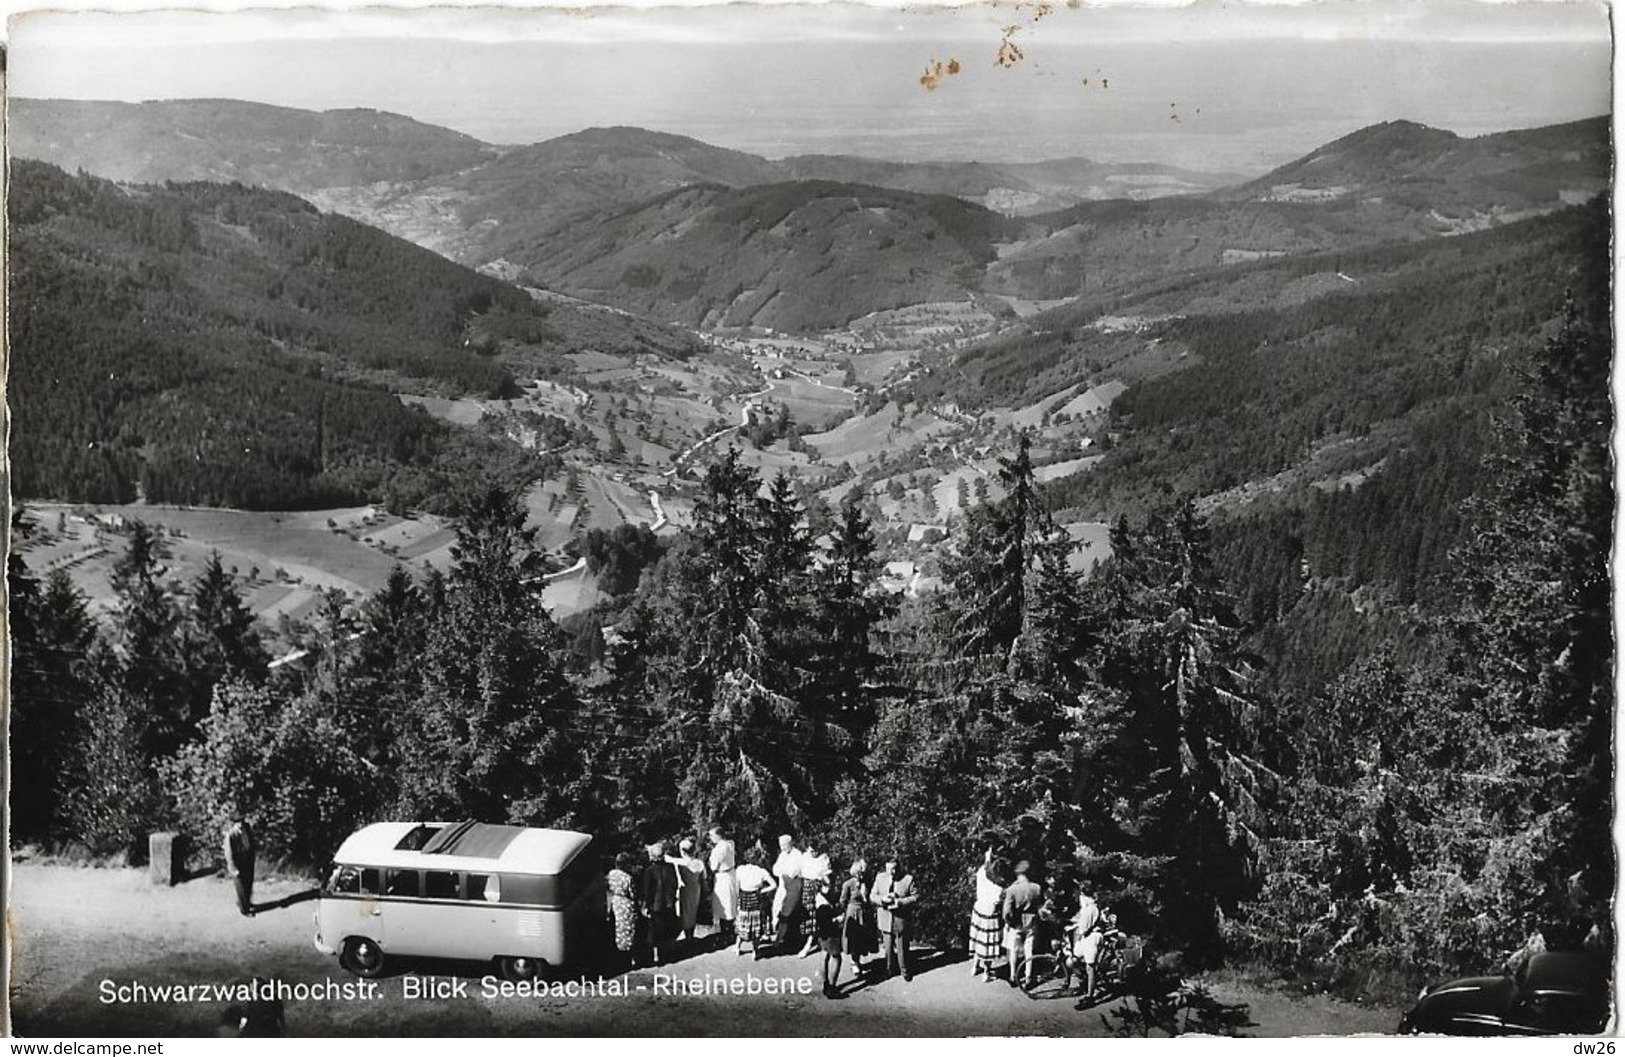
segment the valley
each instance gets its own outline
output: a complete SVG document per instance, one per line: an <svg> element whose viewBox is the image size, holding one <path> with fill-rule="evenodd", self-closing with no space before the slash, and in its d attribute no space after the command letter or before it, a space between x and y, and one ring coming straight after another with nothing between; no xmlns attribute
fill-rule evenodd
<svg viewBox="0 0 1625 1057"><path fill-rule="evenodd" d="M668 538L689 524L695 485L710 459L731 445L765 481L784 472L811 498L833 508L853 493L864 496L888 556L909 574L897 585L917 591L934 566L933 552L972 504L999 497L997 435L1035 426L1041 479L1053 479L1086 468L1087 426L1099 422L1122 385L1113 383L1064 395L1063 424L1041 428L1042 407L995 409L984 416L891 401L887 393L922 371L922 360L949 354L941 305L861 323L851 329L799 337L740 332L696 335L708 349L685 360L594 351L569 354L551 379L518 379L518 394L509 398L399 394L400 402L452 427L485 431L518 449L558 459L558 471L527 489L524 500L539 542L555 565L543 597L559 619L600 602L593 575L575 566L574 543L588 530L638 524ZM285 640L289 624L312 617L324 592L340 591L356 600L379 589L397 564L417 574L449 567L455 523L425 510L391 512L379 504L282 512L177 506L161 503L69 503L34 500L24 506L30 529L17 550L41 576L63 568L100 613L115 601L109 578L128 521L138 519L162 530L174 575L184 579L217 552L267 633ZM1108 554L1101 525L1077 522L1070 531L1091 541L1090 562ZM569 437L555 446L531 424L549 418L569 423ZM948 330L961 341L979 333L960 322Z"/></svg>
<svg viewBox="0 0 1625 1057"><path fill-rule="evenodd" d="M49 295L21 301L22 487L33 529L20 551L38 571L65 568L97 608L108 605L121 521L137 517L164 528L179 576L218 550L262 624L277 637L314 611L324 590L370 594L398 563L419 574L450 562L447 497L471 470L514 481L552 567L547 604L562 619L604 600L576 554L583 533L640 525L668 539L689 525L697 479L729 448L765 482L787 475L819 527L850 497L867 511L897 589L928 589L970 508L1001 496L999 461L1027 433L1036 471L1087 566L1108 553L1103 523L1156 497L1189 492L1218 514L1370 474L1408 444L1414 408L1373 413L1340 428L1330 418L1252 470L1223 450L1254 442L1267 421L1236 414L1228 431L1145 476L1170 445L1144 429L1146 395L1216 370L1227 356L1213 335L1264 314L1287 323L1278 341L1331 367L1348 325L1427 275L1465 276L1504 258L1486 296L1505 298L1506 269L1566 244L1582 202L1607 185L1607 128L1601 120L1470 139L1401 121L1370 127L1256 179L1066 160L1022 166L882 162L826 155L769 160L639 128L594 129L527 147L498 148L389 114L238 108L228 101L122 106L18 100L18 151L124 180L251 179L305 199L184 183L153 194L26 169L14 208L25 285L96 263L98 282L125 283L131 266L109 249L135 234L136 275L172 274L187 294L141 295L184 338L203 319L280 394L294 376L320 407L367 406L364 415L313 416L272 395L254 407L281 446L262 455L290 477L280 493L185 485L184 458L223 458L224 482L256 473L254 433L175 418L163 402L196 389L192 380L139 381L115 431L87 438L102 484L83 484L85 458L41 421L68 414L29 360L29 323L69 319ZM100 135L118 118L178 144L174 153L128 151ZM300 156L258 147L315 131L333 148ZM463 262L453 296L411 292L452 263ZM175 240L152 239L143 210L173 218ZM72 216L86 196L103 204L100 230ZM187 354L222 371L216 337ZM373 297L384 285L417 326ZM202 420L231 418L214 395ZM1205 458L1232 469L1196 475ZM361 421L389 426L345 435Z"/></svg>

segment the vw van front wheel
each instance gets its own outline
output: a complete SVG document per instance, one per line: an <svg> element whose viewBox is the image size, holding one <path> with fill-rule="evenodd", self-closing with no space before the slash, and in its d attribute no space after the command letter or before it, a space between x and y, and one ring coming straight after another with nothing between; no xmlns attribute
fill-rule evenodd
<svg viewBox="0 0 1625 1057"><path fill-rule="evenodd" d="M516 983L533 981L542 976L547 964L543 960L524 956L508 956L498 959L499 970L505 979Z"/></svg>
<svg viewBox="0 0 1625 1057"><path fill-rule="evenodd" d="M360 937L351 937L345 942L340 959L341 966L357 976L365 978L375 978L382 974L385 964L385 956L381 947L375 942L369 939Z"/></svg>

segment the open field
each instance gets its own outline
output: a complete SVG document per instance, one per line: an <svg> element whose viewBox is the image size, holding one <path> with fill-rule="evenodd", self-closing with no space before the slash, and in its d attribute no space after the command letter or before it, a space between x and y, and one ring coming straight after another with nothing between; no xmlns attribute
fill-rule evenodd
<svg viewBox="0 0 1625 1057"><path fill-rule="evenodd" d="M627 992L586 997L498 997L482 994L483 964L424 963L377 981L376 997L293 1000L286 1004L287 1031L293 1036L626 1035L670 1036L1007 1035L1103 1036L1105 1006L1081 1013L1051 985L1029 997L1004 985L973 980L967 962L917 949L920 970L911 983L895 979L854 989L841 1001L826 1000L816 991L819 958L776 957L757 962L723 951L700 951L660 970L607 976ZM244 918L237 913L230 884L208 875L171 888L153 886L143 871L19 863L12 877L13 1013L19 1035L203 1036L213 1033L223 1002L103 1002L102 997L128 985L225 984L260 976L296 985L352 984L356 981L312 946L313 904L304 901ZM1222 1000L1249 1003L1257 1036L1391 1031L1398 1013L1341 1003L1324 996L1300 998L1225 981L1212 988ZM751 979L808 981L809 994L734 996L656 993L673 982ZM441 999L403 997L425 972L462 985L467 995ZM256 886L255 903L263 906L309 890L303 882L275 881Z"/></svg>
<svg viewBox="0 0 1625 1057"><path fill-rule="evenodd" d="M162 529L171 576L185 585L201 571L212 553L218 552L225 570L236 577L246 605L266 628L275 628L280 618L301 619L315 610L320 590L337 589L359 597L381 588L396 564L419 576L430 568L449 569L456 530L443 519L428 514L402 519L370 507L285 513L138 505L116 506L29 503L27 517L44 531L18 551L36 575L65 568L74 584L87 595L93 612L107 612L115 601L108 575L125 549L123 524L137 519ZM584 474L585 501L579 527L612 527L628 520L649 523L656 518L644 492L637 485ZM529 498L539 543L548 550L562 545L573 533L569 509L549 509L545 492L538 488ZM547 600L561 602L560 617L581 607L575 601L592 597L590 591L552 592ZM549 482L555 494L562 490L558 482Z"/></svg>
<svg viewBox="0 0 1625 1057"><path fill-rule="evenodd" d="M882 452L903 450L954 428L951 423L929 412L903 411L893 404L874 413L850 417L830 431L802 438L811 446L817 449L824 460L831 462L844 461L856 463L866 462Z"/></svg>
<svg viewBox="0 0 1625 1057"><path fill-rule="evenodd" d="M1090 568L1111 556L1110 532L1111 526L1098 522L1074 522L1062 526L1067 532L1076 548L1069 558L1069 567L1075 572Z"/></svg>
<svg viewBox="0 0 1625 1057"><path fill-rule="evenodd" d="M856 400L853 394L831 384L825 384L786 371L783 376L769 380L770 391L763 396L762 400L785 404L794 422L806 433L822 428L834 420L846 414L855 406Z"/></svg>
<svg viewBox="0 0 1625 1057"><path fill-rule="evenodd" d="M562 573L549 581L543 591L544 603L555 618L561 618L590 608L602 600L603 594L598 590L596 578L583 567Z"/></svg>
<svg viewBox="0 0 1625 1057"><path fill-rule="evenodd" d="M1092 455L1037 467L1034 471L1034 476L1040 483L1056 480L1085 470L1099 463L1104 455Z"/></svg>
<svg viewBox="0 0 1625 1057"><path fill-rule="evenodd" d="M122 524L137 519L163 529L172 572L186 580L203 567L212 552L219 552L224 567L241 578L251 607L287 611L288 587L313 597L314 589L338 589L354 594L367 594L383 583L396 563L420 570L448 565L451 533L441 520L428 514L404 522L368 508L295 512L264 512L140 505L100 506L35 503L28 505L29 517L53 536L51 542L19 548L31 569L42 572L61 565L98 610L108 608L114 599L107 575L124 550ZM60 522L66 530L59 536L55 530Z"/></svg>

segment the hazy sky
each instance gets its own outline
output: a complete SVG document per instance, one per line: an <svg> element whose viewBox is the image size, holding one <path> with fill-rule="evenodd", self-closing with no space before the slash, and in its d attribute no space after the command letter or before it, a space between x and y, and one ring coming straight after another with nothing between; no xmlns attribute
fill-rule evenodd
<svg viewBox="0 0 1625 1057"><path fill-rule="evenodd" d="M15 96L114 99L230 97L312 109L361 106L395 111L501 143L531 142L595 125L639 124L768 155L834 151L904 158L1021 159L1082 155L1108 160L1154 160L1214 169L1261 170L1368 123L1404 117L1468 134L1553 123L1610 111L1608 10L1592 3L1467 4L1408 1L1271 7L1204 4L1174 9L1015 4L899 9L831 5L576 11L538 10L181 13L28 15L11 23L10 86ZM928 92L918 78L932 61L957 60L959 71ZM1006 67L996 61L1005 39L1021 50Z"/></svg>

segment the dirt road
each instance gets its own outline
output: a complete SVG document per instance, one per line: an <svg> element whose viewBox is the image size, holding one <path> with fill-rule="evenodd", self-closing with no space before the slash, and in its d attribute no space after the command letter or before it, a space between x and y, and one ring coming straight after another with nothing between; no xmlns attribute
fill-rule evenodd
<svg viewBox="0 0 1625 1057"><path fill-rule="evenodd" d="M332 996L286 1002L287 1030L294 1035L920 1035L924 1036L1105 1035L1104 1007L1084 1014L1051 990L1029 997L1004 985L973 980L968 963L920 953L924 966L911 983L895 979L856 990L841 1001L824 999L817 985L821 957L738 958L730 951L700 952L656 973L641 971L608 979L603 993L536 997L488 993L478 965L439 964L381 979L372 997L353 987L356 980L311 946L313 903L305 902L243 918L237 912L229 883L210 876L172 888L154 887L142 871L25 864L13 867L10 924L15 946L11 995L15 1030L19 1035L107 1035L190 1036L210 1034L226 1003L209 995L208 987L260 977L330 991ZM1391 1030L1392 1011L1362 1009L1321 997L1303 1000L1230 986L1214 988L1221 999L1250 1003L1256 1035L1345 1034ZM307 886L281 880L256 887L257 904L293 897ZM446 997L419 997L430 972ZM153 994L179 984L196 987L182 996ZM727 994L728 989L747 986L781 993ZM683 993L704 983L724 993Z"/></svg>

